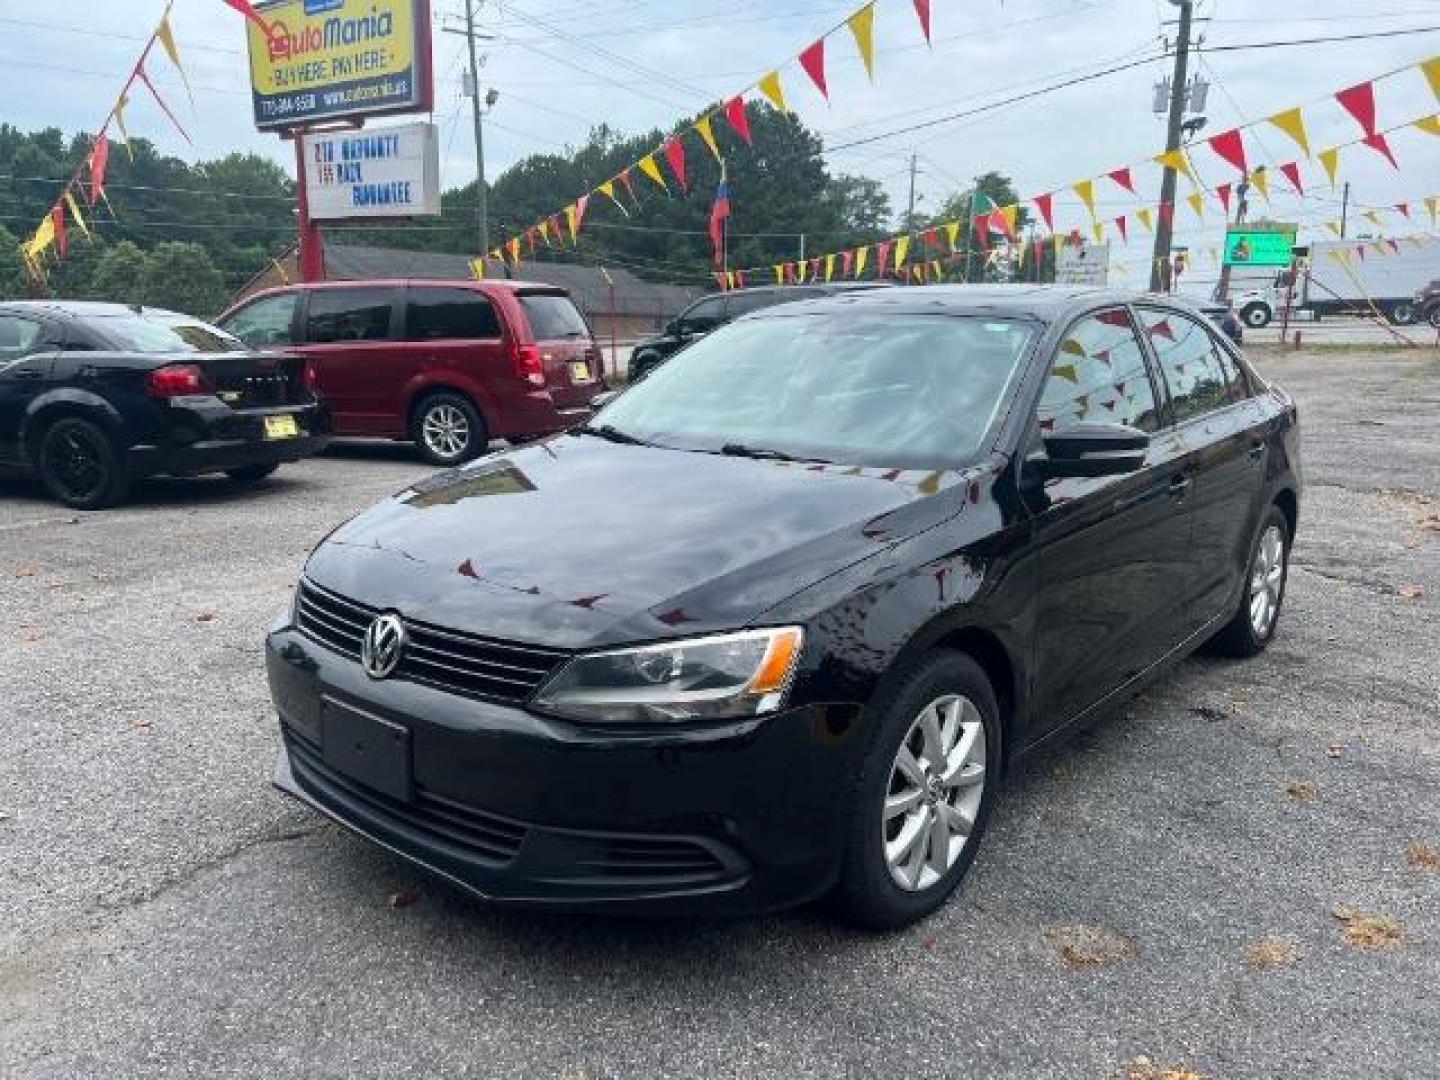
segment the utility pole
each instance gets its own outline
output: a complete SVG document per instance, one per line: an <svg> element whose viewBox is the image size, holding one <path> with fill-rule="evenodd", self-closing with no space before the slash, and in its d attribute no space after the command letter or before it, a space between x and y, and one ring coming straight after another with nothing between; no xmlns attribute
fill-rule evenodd
<svg viewBox="0 0 1440 1080"><path fill-rule="evenodd" d="M493 35L477 34L475 27L475 7L478 0L465 0L465 27L463 31L449 27L444 27L445 32L461 34L467 38L469 69L470 95L472 99L472 113L476 160L476 210L479 251L483 258L490 250L486 185L483 146L482 104L479 80L479 66L476 49L476 39L490 40ZM494 90L486 103L493 104Z"/></svg>
<svg viewBox="0 0 1440 1080"><path fill-rule="evenodd" d="M1348 209L1351 187L1350 182L1344 182L1342 197L1342 214L1340 224L1340 239L1346 239L1348 223Z"/></svg>
<svg viewBox="0 0 1440 1080"><path fill-rule="evenodd" d="M1188 94L1188 68L1193 0L1170 0L1180 8L1178 37L1169 107L1166 151L1173 152L1180 148L1184 115ZM1163 172L1160 210L1156 225L1150 289L1155 292L1169 291L1171 280L1171 251L1173 235L1173 221L1177 178L1175 169L1166 166ZM1169 212L1164 211L1168 203Z"/></svg>
<svg viewBox="0 0 1440 1080"><path fill-rule="evenodd" d="M913 228L915 210L916 194L917 156L913 151L910 157L909 176L908 206L905 224L907 231Z"/></svg>
<svg viewBox="0 0 1440 1080"><path fill-rule="evenodd" d="M1236 196L1235 226L1243 224L1247 216L1248 206L1247 200L1250 187L1249 178L1242 178L1237 187ZM1233 269L1229 262L1224 262L1221 268L1220 275L1214 294L1215 300L1223 302L1228 300L1229 292ZM1225 248L1227 255L1229 249L1227 228L1227 242ZM1257 168L1264 170L1263 164Z"/></svg>

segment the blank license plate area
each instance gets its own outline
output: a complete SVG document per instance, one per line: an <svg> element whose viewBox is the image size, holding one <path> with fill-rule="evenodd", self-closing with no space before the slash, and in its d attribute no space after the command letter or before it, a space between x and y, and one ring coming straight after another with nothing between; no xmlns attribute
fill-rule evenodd
<svg viewBox="0 0 1440 1080"><path fill-rule="evenodd" d="M571 378L573 382L581 383L590 381L591 377L589 366L587 362L581 361L570 361Z"/></svg>
<svg viewBox="0 0 1440 1080"><path fill-rule="evenodd" d="M327 701L322 709L322 751L325 764L354 781L397 800L408 801L412 798L412 773L410 732L402 725Z"/></svg>
<svg viewBox="0 0 1440 1080"><path fill-rule="evenodd" d="M299 430L296 418L292 415L265 416L264 421L265 435L267 439L283 439L299 437Z"/></svg>

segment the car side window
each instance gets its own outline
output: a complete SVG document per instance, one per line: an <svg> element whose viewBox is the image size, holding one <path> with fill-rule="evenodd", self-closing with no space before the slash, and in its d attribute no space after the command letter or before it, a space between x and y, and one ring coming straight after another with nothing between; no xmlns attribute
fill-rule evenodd
<svg viewBox="0 0 1440 1080"><path fill-rule="evenodd" d="M222 323L220 327L254 347L277 344L288 344L292 342L292 322L299 296L298 292L291 292L260 299L243 308Z"/></svg>
<svg viewBox="0 0 1440 1080"><path fill-rule="evenodd" d="M406 307L405 340L416 341L451 339L497 339L502 336L498 316L491 301L480 291L451 288L413 288L408 291Z"/></svg>
<svg viewBox="0 0 1440 1080"><path fill-rule="evenodd" d="M1090 314L1074 323L1060 343L1050 368L1037 414L1042 432L1060 431L1081 421L1122 423L1150 433L1158 429L1158 410L1145 358L1129 312L1121 306Z"/></svg>
<svg viewBox="0 0 1440 1080"><path fill-rule="evenodd" d="M1177 311L1140 307L1140 320L1157 356L1162 375L1169 389L1174 423L1178 424L1226 406L1231 401L1231 387L1209 331L1197 321Z"/></svg>
<svg viewBox="0 0 1440 1080"><path fill-rule="evenodd" d="M394 291L387 288L347 288L343 289L322 289L311 292L305 318L305 340L310 343L337 343L387 340L390 336Z"/></svg>
<svg viewBox="0 0 1440 1080"><path fill-rule="evenodd" d="M693 333L703 333L712 330L724 321L725 297L715 296L699 302L685 313L680 320L679 327L682 332Z"/></svg>
<svg viewBox="0 0 1440 1080"><path fill-rule="evenodd" d="M746 293L742 292L729 295L729 316L733 319L752 312L775 305L780 298L775 293L759 292Z"/></svg>
<svg viewBox="0 0 1440 1080"><path fill-rule="evenodd" d="M1229 350L1212 334L1212 348L1227 383L1227 402L1234 403L1243 401L1252 396L1246 376Z"/></svg>
<svg viewBox="0 0 1440 1080"><path fill-rule="evenodd" d="M0 365L23 358L40 349L43 327L38 321L17 316L0 314Z"/></svg>

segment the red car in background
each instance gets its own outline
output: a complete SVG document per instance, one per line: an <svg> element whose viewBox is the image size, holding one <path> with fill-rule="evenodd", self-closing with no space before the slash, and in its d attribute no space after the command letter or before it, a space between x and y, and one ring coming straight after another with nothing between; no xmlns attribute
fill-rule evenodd
<svg viewBox="0 0 1440 1080"><path fill-rule="evenodd" d="M283 287L254 294L222 315L217 324L254 347L297 353L309 362L309 379L330 408L336 436L381 437L413 440L430 462L449 466L481 455L493 437L523 440L567 429L589 418L592 398L603 389L600 353L586 322L564 288L512 280L494 282L393 280L319 283Z"/></svg>

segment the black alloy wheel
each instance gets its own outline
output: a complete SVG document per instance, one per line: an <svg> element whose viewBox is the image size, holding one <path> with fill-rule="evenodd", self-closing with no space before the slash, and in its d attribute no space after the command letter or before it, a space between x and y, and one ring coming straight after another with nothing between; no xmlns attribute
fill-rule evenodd
<svg viewBox="0 0 1440 1080"><path fill-rule="evenodd" d="M83 510L97 510L112 506L122 500L128 491L130 482L118 449L106 432L93 422L77 417L65 417L48 426L39 437L35 462L41 481L53 497L70 507Z"/></svg>

